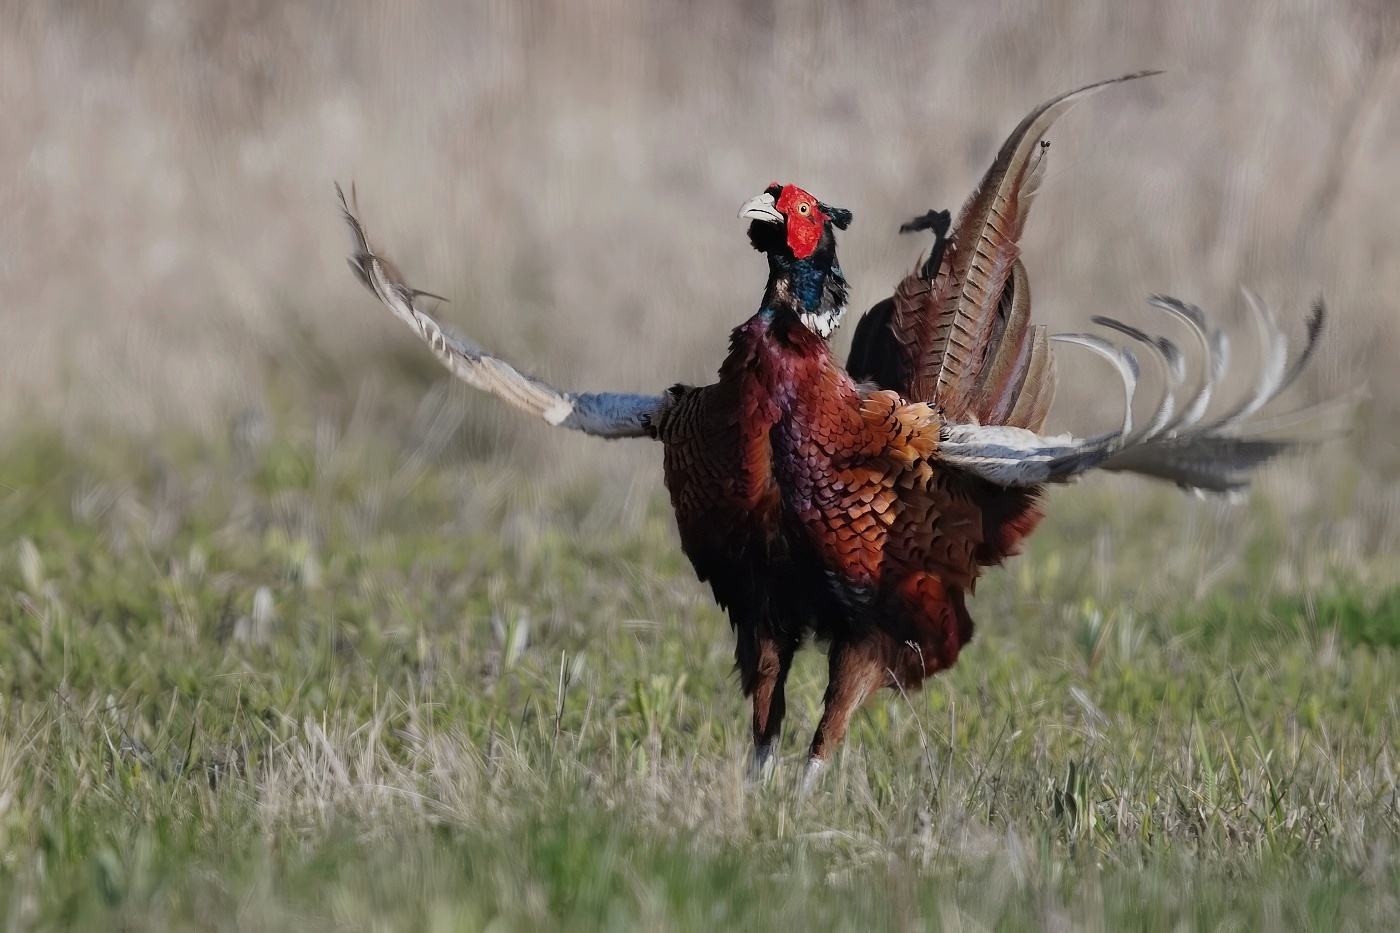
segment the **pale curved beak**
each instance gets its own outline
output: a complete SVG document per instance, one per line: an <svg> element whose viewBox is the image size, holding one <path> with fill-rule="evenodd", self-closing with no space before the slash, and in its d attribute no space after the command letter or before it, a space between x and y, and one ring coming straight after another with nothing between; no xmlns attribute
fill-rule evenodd
<svg viewBox="0 0 1400 933"><path fill-rule="evenodd" d="M774 197L766 192L750 199L743 204L738 215L739 219L748 219L765 222L781 224L785 222L784 216L776 210Z"/></svg>

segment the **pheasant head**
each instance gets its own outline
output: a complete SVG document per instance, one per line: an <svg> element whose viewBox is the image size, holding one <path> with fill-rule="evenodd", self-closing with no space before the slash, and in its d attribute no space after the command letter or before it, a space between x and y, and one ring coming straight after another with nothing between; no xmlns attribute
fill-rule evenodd
<svg viewBox="0 0 1400 933"><path fill-rule="evenodd" d="M745 202L738 217L751 220L749 234L751 245L768 257L770 273L763 309L774 312L789 311L796 314L804 325L822 338L828 338L840 323L846 309L847 285L836 257L835 230L847 228L852 218L850 211L824 204L798 186L773 183L765 191Z"/></svg>

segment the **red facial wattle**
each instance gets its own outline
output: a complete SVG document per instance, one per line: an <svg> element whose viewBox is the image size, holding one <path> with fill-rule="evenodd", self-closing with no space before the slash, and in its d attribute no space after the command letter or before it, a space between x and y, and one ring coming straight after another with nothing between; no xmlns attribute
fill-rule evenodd
<svg viewBox="0 0 1400 933"><path fill-rule="evenodd" d="M820 210L817 200L805 191L793 185L782 188L782 192L774 206L786 219L787 244L796 258L803 259L810 257L820 241L824 226L829 217Z"/></svg>

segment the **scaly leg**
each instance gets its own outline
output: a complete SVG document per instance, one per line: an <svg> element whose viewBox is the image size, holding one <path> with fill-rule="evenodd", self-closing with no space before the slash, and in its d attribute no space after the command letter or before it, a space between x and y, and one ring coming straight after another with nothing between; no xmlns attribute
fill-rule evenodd
<svg viewBox="0 0 1400 933"><path fill-rule="evenodd" d="M804 796L815 787L817 776L844 739L851 716L863 701L879 688L894 683L888 671L881 640L877 637L868 637L857 642L833 642L829 654L830 677L824 700L825 710L814 735L801 791Z"/></svg>
<svg viewBox="0 0 1400 933"><path fill-rule="evenodd" d="M765 622L741 616L737 624L736 662L743 691L752 700L752 733L754 745L754 755L749 777L751 781L760 778L775 750L786 708L784 685L797 645L796 641L777 637Z"/></svg>
<svg viewBox="0 0 1400 933"><path fill-rule="evenodd" d="M775 753L786 709L785 696L785 683L795 651L795 645L782 643L765 630L758 631L758 663L752 698L752 732L754 744L754 756L750 775L750 779L759 779Z"/></svg>

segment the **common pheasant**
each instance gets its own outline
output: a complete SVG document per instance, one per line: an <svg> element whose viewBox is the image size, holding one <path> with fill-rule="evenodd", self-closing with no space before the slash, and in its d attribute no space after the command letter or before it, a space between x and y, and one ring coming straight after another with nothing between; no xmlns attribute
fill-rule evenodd
<svg viewBox="0 0 1400 933"><path fill-rule="evenodd" d="M351 265L360 279L461 379L551 423L605 438L647 437L660 441L682 549L731 617L741 684L751 702L755 768L761 769L774 752L785 711L784 682L795 652L809 636L827 644L830 675L824 710L809 751L805 789L841 743L854 710L881 686L911 689L954 663L975 628L964 603L982 570L1009 558L1040 520L1043 487L1095 469L1128 471L1169 480L1185 488L1220 491L1241 487L1256 468L1290 446L1287 439L1251 435L1242 423L1291 384L1314 354L1325 313L1318 302L1308 322L1306 344L1290 367L1287 338L1263 303L1246 291L1265 345L1263 366L1247 399L1210 421L1206 409L1227 368L1227 342L1197 307L1156 295L1150 304L1184 324L1206 356L1189 392L1185 356L1173 341L1100 316L1095 322L1147 349L1162 365L1165 387L1147 425L1134 430L1132 405L1140 368L1132 351L1092 334L1052 335L1031 321L1029 281L1017 244L1046 165L1045 133L1061 113L1090 93L1141 74L1083 87L1037 106L1012 132L947 237L947 213L931 212L905 226L935 231L934 250L858 324L847 369L834 358L828 339L846 311L847 284L836 258L835 232L851 223L851 212L824 204L794 185L773 185L743 206L751 243L768 259L769 275L759 311L734 330L716 382L703 387L679 385L654 395L561 392L447 331L414 302L419 295L384 256L372 250L355 211L340 197L356 243ZM1121 427L1090 439L1042 434L1056 384L1052 340L1080 345L1109 359L1122 377L1126 401Z"/></svg>

